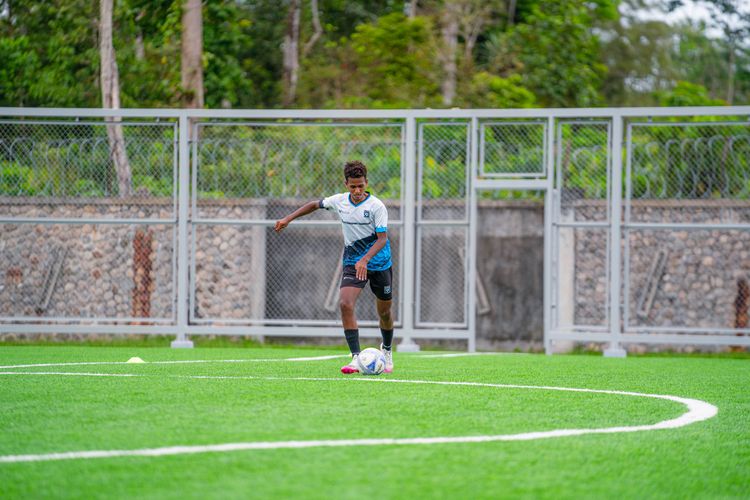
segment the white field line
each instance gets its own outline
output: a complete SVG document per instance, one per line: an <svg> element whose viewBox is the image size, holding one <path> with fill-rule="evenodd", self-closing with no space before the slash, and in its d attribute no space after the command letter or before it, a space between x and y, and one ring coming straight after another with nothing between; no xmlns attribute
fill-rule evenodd
<svg viewBox="0 0 750 500"><path fill-rule="evenodd" d="M446 444L504 441L521 441L592 434L603 434L635 432L677 428L712 418L718 411L717 407L704 401L668 395L659 395L624 391L545 386L464 382L366 378L264 377L244 376L177 376L181 378L208 379L242 379L287 381L292 380L305 381L368 382L439 385L560 391L654 398L680 403L686 406L687 411L678 417L653 424L599 428L563 429L515 434L469 436L325 440L224 443L209 445L163 447L128 450L100 450L0 456L0 463L32 462L62 460L142 456L147 457L247 450L288 449L323 447ZM92 373L64 373L64 375L93 376L107 376L112 374ZM34 375L55 375L55 372L27 372ZM118 374L122 376L144 376L133 374ZM19 375L19 371L1 373Z"/></svg>
<svg viewBox="0 0 750 500"><path fill-rule="evenodd" d="M6 372L0 372L0 375L45 375L68 376L78 376L101 377L138 377L141 375L131 374L118 374L98 373L76 372L21 372L10 371Z"/></svg>
<svg viewBox="0 0 750 500"><path fill-rule="evenodd" d="M431 354L414 354L414 358L451 358L456 357L479 356L497 356L520 355L528 355L528 353L506 352L475 352L471 353L467 352L463 352L459 353L453 353Z"/></svg>
<svg viewBox="0 0 750 500"><path fill-rule="evenodd" d="M287 358L263 358L247 359L225 360L184 360L156 361L146 362L143 364L188 364L211 363L235 363L258 362L299 362L325 360L340 358L344 357L349 358L350 354L343 354L341 355L332 355L309 357ZM0 366L0 369L31 368L42 367L79 366L106 365L132 365L133 363L113 361L109 362L76 362L54 363L25 364Z"/></svg>
<svg viewBox="0 0 750 500"><path fill-rule="evenodd" d="M214 363L238 363L261 362L296 362L317 361L344 358L349 358L350 354L338 354L336 355L329 355L309 357L283 358L260 358L217 360L206 359L200 360L147 361L143 364L191 364ZM106 361L102 362L76 362L54 363L21 364L0 366L0 369L75 366L117 365L134 364L123 361ZM522 355L527 353L480 352L478 353L452 353L430 354L408 354L417 358L446 358L472 356L503 355Z"/></svg>

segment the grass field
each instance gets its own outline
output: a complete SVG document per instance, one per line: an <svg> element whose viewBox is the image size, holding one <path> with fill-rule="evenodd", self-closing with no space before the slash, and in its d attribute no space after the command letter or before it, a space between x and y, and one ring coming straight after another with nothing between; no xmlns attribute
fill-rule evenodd
<svg viewBox="0 0 750 500"><path fill-rule="evenodd" d="M342 351L280 348L209 348L186 350L146 347L0 346L0 498L206 498L383 498L614 497L639 498L750 497L750 359L659 357L613 359L591 356L554 356L511 354L448 357L431 353L396 354L396 372L381 377L343 376L337 370L345 362ZM679 401L621 394L564 391L552 388L578 388L669 395L703 401L718 408L716 416L677 428L550 437L546 431L646 426L678 418L689 410ZM526 440L416 444L407 438L510 436L524 433ZM168 454L95 458L74 455L51 461L48 453L111 451ZM164 448L209 446L240 442L240 450ZM342 445L341 440L396 439L391 441ZM123 363L135 355L146 361L143 365ZM429 383L442 382L471 383L475 385Z"/></svg>

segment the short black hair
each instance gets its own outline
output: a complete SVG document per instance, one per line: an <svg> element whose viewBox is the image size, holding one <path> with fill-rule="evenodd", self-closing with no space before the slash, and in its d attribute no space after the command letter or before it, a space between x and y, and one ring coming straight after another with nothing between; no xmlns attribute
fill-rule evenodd
<svg viewBox="0 0 750 500"><path fill-rule="evenodd" d="M344 172L345 180L348 180L350 178L358 178L362 177L367 178L367 168L360 160L356 160L347 162L344 167Z"/></svg>

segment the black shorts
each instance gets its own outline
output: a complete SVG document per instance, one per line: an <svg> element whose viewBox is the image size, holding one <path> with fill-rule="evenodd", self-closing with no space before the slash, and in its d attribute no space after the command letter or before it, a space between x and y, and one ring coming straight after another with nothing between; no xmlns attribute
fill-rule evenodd
<svg viewBox="0 0 750 500"><path fill-rule="evenodd" d="M343 267L343 271L340 288L349 287L364 288L369 279L371 289L377 298L381 300L392 300L392 267L382 271L367 271L367 279L363 280L357 279L355 266L348 265Z"/></svg>

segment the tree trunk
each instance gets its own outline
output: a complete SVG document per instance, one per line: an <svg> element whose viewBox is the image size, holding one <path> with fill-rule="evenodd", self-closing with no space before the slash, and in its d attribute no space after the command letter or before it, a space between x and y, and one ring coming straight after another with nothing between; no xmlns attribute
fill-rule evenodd
<svg viewBox="0 0 750 500"><path fill-rule="evenodd" d="M448 3L444 8L441 17L441 32L443 40L443 52L442 56L443 70L443 79L441 85L442 98L444 106L451 106L455 98L456 90L456 76L457 72L456 57L458 42L458 31L459 27L458 12L456 5L452 3Z"/></svg>
<svg viewBox="0 0 750 500"><path fill-rule="evenodd" d="M418 0L407 0L405 3L405 13L407 17L411 19L415 17L416 17L417 7Z"/></svg>
<svg viewBox="0 0 750 500"><path fill-rule="evenodd" d="M145 60L145 49L142 31L139 29L136 36L135 43L135 54L136 60L141 61Z"/></svg>
<svg viewBox="0 0 750 500"><path fill-rule="evenodd" d="M300 12L300 0L291 0L288 11L286 31L283 47L283 73L284 91L283 106L288 107L294 102L295 98L299 67L299 56L298 52L299 38Z"/></svg>
<svg viewBox="0 0 750 500"><path fill-rule="evenodd" d="M313 47L317 41L323 34L323 30L320 21L318 8L318 4L317 0L311 0L311 6L312 20L314 32L310 39L305 45L303 49L303 57L307 55Z"/></svg>
<svg viewBox="0 0 750 500"><path fill-rule="evenodd" d="M514 21L516 13L516 0L509 0L508 5L507 17L508 16L507 22L507 26L510 27L514 25Z"/></svg>
<svg viewBox="0 0 750 500"><path fill-rule="evenodd" d="M202 67L202 9L201 0L185 0L182 13L181 56L181 84L183 92L183 105L188 108L204 108L203 72Z"/></svg>
<svg viewBox="0 0 750 500"><path fill-rule="evenodd" d="M728 75L727 76L728 81L727 94L727 101L729 105L733 104L734 95L735 91L734 87L735 75L735 45L731 39L728 44L729 46Z"/></svg>
<svg viewBox="0 0 750 500"><path fill-rule="evenodd" d="M112 38L112 24L113 0L100 0L100 21L99 25L100 37L100 73L103 108L120 109L119 88L119 78ZM123 197L130 197L132 189L132 177L126 151L123 130L120 117L108 117L107 133L110 151L110 157L116 169L118 184L118 196Z"/></svg>

